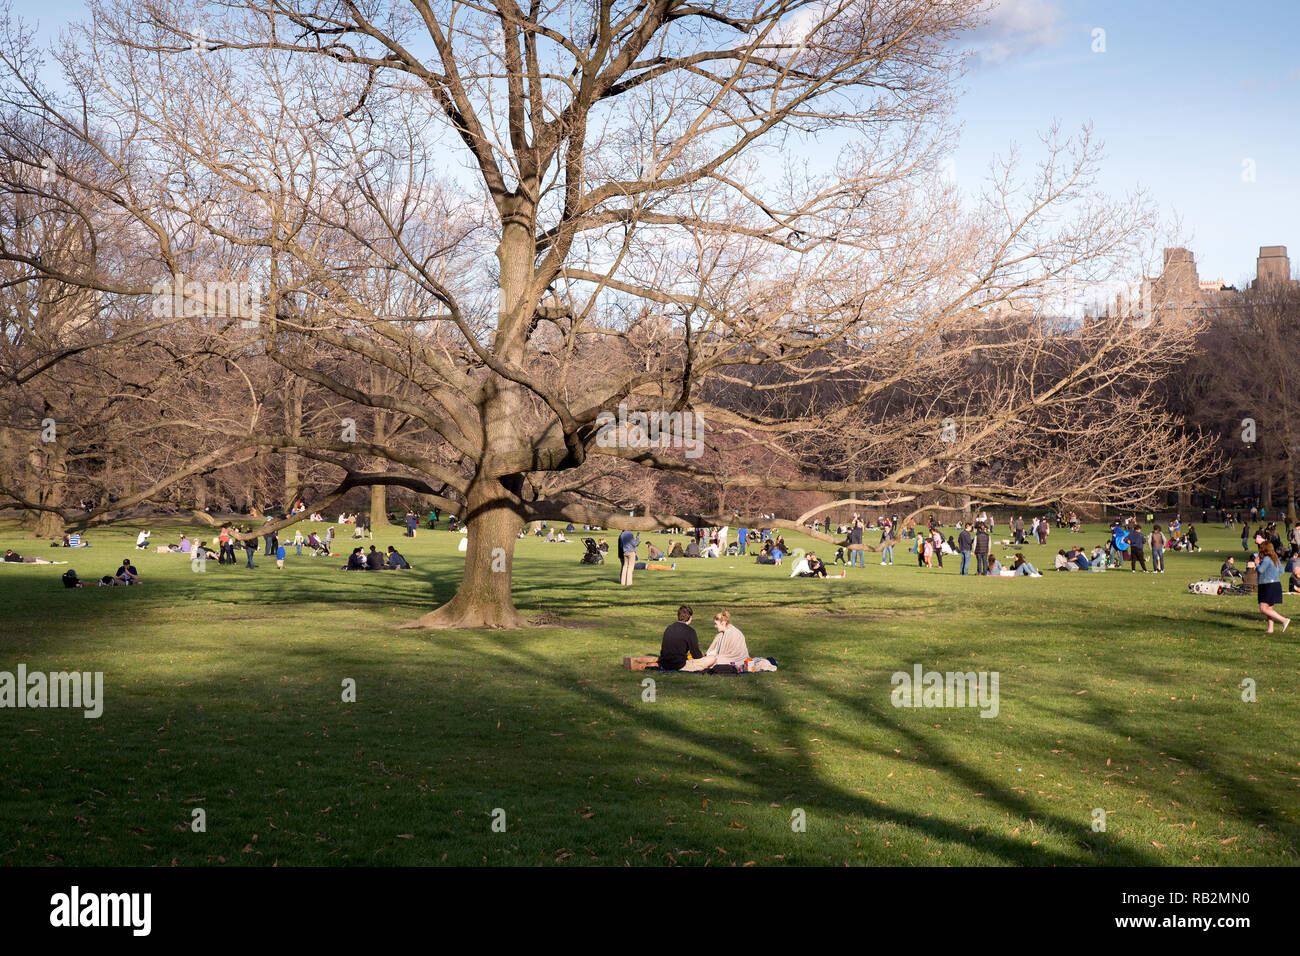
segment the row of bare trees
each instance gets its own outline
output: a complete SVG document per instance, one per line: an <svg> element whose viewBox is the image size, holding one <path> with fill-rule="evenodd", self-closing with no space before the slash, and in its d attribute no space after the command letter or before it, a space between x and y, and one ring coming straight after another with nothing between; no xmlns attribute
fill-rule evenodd
<svg viewBox="0 0 1300 956"><path fill-rule="evenodd" d="M326 507L355 488L403 488L468 520L465 574L455 598L414 623L432 627L520 626L510 592L514 542L523 523L546 518L643 529L680 524L684 510L722 521L757 508L793 516L819 496L854 492L884 500L1043 504L1058 500L1135 502L1201 477L1207 452L1154 397L1194 344L1190 330L1099 318L1066 336L1040 316L1068 285L1131 275L1156 223L1142 196L1107 198L1094 191L1099 144L1050 131L1036 160L995 167L979 199L961 196L941 175L963 35L981 21L980 0L781 0L602 2L238 0L217 4L91 0L92 17L44 62L18 24L0 44L5 212L0 237L5 286L4 400L20 433L0 484L7 502L68 521L71 500L91 484L127 503L176 493L189 502L283 474L287 499L298 485L317 489L309 507ZM620 407L702 423L702 449L680 440L652 447L607 422ZM43 419L67 420L65 445L46 448L36 429ZM1162 455L1132 455L1139 440L1170 448Z"/></svg>

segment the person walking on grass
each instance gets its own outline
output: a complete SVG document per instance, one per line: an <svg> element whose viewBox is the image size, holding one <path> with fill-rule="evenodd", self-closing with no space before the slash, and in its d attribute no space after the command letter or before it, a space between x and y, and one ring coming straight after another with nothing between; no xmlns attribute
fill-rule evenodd
<svg viewBox="0 0 1300 956"><path fill-rule="evenodd" d="M1135 524L1132 531L1128 534L1130 567L1132 572L1136 573L1139 562L1144 573L1148 573L1145 559L1144 550L1146 543L1146 538L1141 529L1140 525Z"/></svg>
<svg viewBox="0 0 1300 956"><path fill-rule="evenodd" d="M896 538L892 526L887 522L883 528L881 535L882 557L881 566L893 566L894 549Z"/></svg>
<svg viewBox="0 0 1300 956"><path fill-rule="evenodd" d="M257 549L257 536L249 530L249 536L244 542L244 546L246 553L248 569L255 569L253 559Z"/></svg>
<svg viewBox="0 0 1300 956"><path fill-rule="evenodd" d="M1281 576L1281 564L1272 543L1265 539L1259 546L1259 555L1257 565L1258 580L1257 593L1260 611L1268 621L1267 633L1274 633L1274 622L1281 623L1284 633L1291 621L1273 609L1282 603L1283 598L1280 580Z"/></svg>

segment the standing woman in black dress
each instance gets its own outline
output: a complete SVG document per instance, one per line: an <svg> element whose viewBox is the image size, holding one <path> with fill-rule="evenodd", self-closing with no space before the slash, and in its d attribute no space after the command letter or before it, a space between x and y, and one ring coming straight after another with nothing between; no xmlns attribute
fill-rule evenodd
<svg viewBox="0 0 1300 956"><path fill-rule="evenodd" d="M1274 633L1274 621L1282 624L1285 632L1291 620L1274 611L1274 606L1282 604L1281 565L1272 543L1266 539L1260 542L1257 562L1258 578L1258 598L1260 610L1268 621L1267 633Z"/></svg>

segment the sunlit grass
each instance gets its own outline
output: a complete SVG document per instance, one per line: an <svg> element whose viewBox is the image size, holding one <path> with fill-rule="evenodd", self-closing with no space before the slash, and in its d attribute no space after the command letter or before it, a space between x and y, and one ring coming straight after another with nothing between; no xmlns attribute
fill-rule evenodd
<svg viewBox="0 0 1300 956"><path fill-rule="evenodd" d="M958 578L954 559L944 571L922 571L900 547L895 568L872 563L843 580L805 581L745 559L679 561L675 572L638 572L633 590L619 588L617 565L580 566L581 543L520 542L515 597L530 618L556 613L572 625L503 633L396 631L452 592L459 577L458 535L422 530L413 543L396 527L377 531L376 545L397 544L417 568L412 573L344 574L333 561L290 555L284 571L260 555L256 571L215 566L195 574L184 557L134 551L134 526L91 534L95 548L73 552L30 541L12 524L0 528L0 546L66 561L92 582L130 554L147 582L139 588L63 590L58 566L0 567L0 670L104 670L107 704L98 721L67 710L0 710L0 864L357 864L494 863L1258 864L1295 862L1300 778L1297 633L1267 637L1253 599L1188 596L1187 582L1216 574L1224 551L1241 551L1235 534L1201 526L1203 554L1167 556L1169 574L1047 574L1041 579ZM680 602L696 605L698 622L728 606L754 652L778 659L779 672L734 678L625 672L622 656L653 651ZM902 709L891 706L891 674L921 664L925 669L1000 672L1000 716L984 720L975 709ZM1067 540L1101 543L1096 529L1023 549L1041 569ZM206 810L207 833L191 831L192 809ZM179 527L153 526L155 544L179 535ZM343 680L356 680L357 702L341 701ZM1256 681L1258 701L1242 701L1243 679ZM1093 809L1107 810L1106 831L1093 831ZM506 832L492 831L494 809L504 810ZM645 678L655 680L654 702L643 701ZM806 818L806 833L791 829L796 809Z"/></svg>

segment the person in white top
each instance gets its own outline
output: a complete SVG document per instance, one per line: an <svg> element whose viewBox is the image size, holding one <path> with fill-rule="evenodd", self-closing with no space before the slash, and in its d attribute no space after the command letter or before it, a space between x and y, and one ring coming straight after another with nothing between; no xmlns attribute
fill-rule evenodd
<svg viewBox="0 0 1300 956"><path fill-rule="evenodd" d="M137 538L136 547L138 549L144 550L150 537L151 533L147 530L141 530Z"/></svg>

